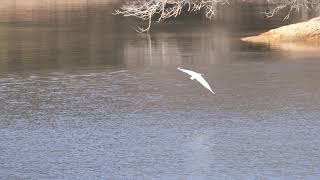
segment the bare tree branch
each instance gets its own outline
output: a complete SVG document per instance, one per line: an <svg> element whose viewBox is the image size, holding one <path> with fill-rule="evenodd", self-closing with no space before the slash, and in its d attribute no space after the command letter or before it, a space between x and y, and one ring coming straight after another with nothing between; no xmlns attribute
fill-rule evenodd
<svg viewBox="0 0 320 180"><path fill-rule="evenodd" d="M135 30L138 32L147 32L150 30L152 21L155 17L158 23L166 19L179 16L184 7L188 7L186 10L189 12L195 12L203 10L206 18L210 19L216 15L217 7L222 5L229 4L229 0L131 0L126 0L124 4L118 9L113 13L116 15L122 15L126 17L130 17L129 16L138 18L149 22L146 28L138 27ZM286 21L294 11L298 11L302 8L310 9L318 9L320 6L320 0L230 0L231 1L239 1L244 2L248 1L252 2L257 1L264 1L268 4L270 8L265 13L268 18L273 17L277 12L288 10L287 14L284 18Z"/></svg>
<svg viewBox="0 0 320 180"><path fill-rule="evenodd" d="M320 0L267 0L267 1L270 6L269 10L265 12L267 17L272 17L277 13L280 11L284 10L288 10L287 14L284 18L284 20L290 19L289 18L293 11L298 11L302 8L305 8L309 10L315 9L319 9L320 5Z"/></svg>
<svg viewBox="0 0 320 180"><path fill-rule="evenodd" d="M158 19L156 20L158 23L164 20L172 17L176 17L181 14L181 12L184 7L188 7L188 12L194 12L202 10L206 11L205 12L205 16L210 19L215 15L216 11L216 7L219 5L227 4L229 0L127 0L119 9L115 10L114 15L122 15L126 17L130 16L139 18L143 20L148 21L148 26L145 28L138 27L137 30L139 32L147 32L150 30L152 19L156 15L158 15Z"/></svg>

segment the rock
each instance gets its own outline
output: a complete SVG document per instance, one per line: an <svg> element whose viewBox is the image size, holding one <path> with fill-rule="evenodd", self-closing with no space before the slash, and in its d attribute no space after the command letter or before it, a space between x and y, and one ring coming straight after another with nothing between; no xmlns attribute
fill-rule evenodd
<svg viewBox="0 0 320 180"><path fill-rule="evenodd" d="M249 42L264 43L288 42L320 42L320 17L318 17L308 21L284 26L274 29L256 36L241 38L241 40Z"/></svg>

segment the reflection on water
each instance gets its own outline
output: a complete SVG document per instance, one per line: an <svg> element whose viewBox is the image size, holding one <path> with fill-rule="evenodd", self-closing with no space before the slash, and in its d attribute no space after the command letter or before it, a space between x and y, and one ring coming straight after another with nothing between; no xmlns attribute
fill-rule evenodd
<svg viewBox="0 0 320 180"><path fill-rule="evenodd" d="M316 179L320 174L319 109L319 55L316 51L312 56L304 53L283 51L279 48L243 43L238 38L264 30L234 24L228 25L207 23L197 19L170 21L160 25L149 34L137 34L129 27L134 21L110 15L114 6L113 1L45 1L37 0L20 2L16 0L0 4L0 105L0 145L0 179L99 179L108 177L117 179L127 177L153 179L298 179ZM191 81L182 73L176 70L177 65L203 73L217 94L213 96L196 82Z"/></svg>
<svg viewBox="0 0 320 180"><path fill-rule="evenodd" d="M295 42L297 43L291 42L280 42L276 43L272 43L268 44L271 48L276 49L278 49L285 52L285 51L290 52L295 52L295 54L304 53L304 56L307 52L310 56L319 56L320 46L320 44L317 42Z"/></svg>
<svg viewBox="0 0 320 180"><path fill-rule="evenodd" d="M103 1L98 1L89 5L87 1L80 2L71 1L68 3L63 3L63 1L51 2L37 0L23 3L12 1L8 4L0 5L1 10L0 17L1 22L0 27L1 50L0 71L16 71L58 69L67 69L96 66L104 66L121 64L122 57L122 52L121 43L121 39L116 37L120 36L113 33L118 31L117 24L111 14L113 7L106 3L102 4Z"/></svg>

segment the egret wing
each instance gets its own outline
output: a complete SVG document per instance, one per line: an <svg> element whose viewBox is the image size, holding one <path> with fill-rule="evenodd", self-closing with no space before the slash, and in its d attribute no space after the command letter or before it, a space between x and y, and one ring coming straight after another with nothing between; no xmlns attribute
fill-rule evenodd
<svg viewBox="0 0 320 180"><path fill-rule="evenodd" d="M194 75L200 74L193 71L185 69L180 68L176 68L179 70L191 76L196 76Z"/></svg>
<svg viewBox="0 0 320 180"><path fill-rule="evenodd" d="M199 82L206 88L214 94L215 94L212 90L210 86L205 79L201 76L200 76L195 79Z"/></svg>
<svg viewBox="0 0 320 180"><path fill-rule="evenodd" d="M210 86L207 82L201 75L202 74L189 70L183 69L179 67L177 69L191 76L191 78L189 79L193 80L195 79L206 88L211 92L214 94L216 93L214 92L213 92Z"/></svg>

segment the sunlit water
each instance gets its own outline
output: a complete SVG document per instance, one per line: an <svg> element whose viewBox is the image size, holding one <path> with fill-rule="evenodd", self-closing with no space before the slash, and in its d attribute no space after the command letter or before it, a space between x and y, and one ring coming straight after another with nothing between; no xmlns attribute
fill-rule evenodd
<svg viewBox="0 0 320 180"><path fill-rule="evenodd" d="M56 3L50 4L37 0L21 5L10 2L0 5L0 105L0 179L100 179L104 178L117 179L126 177L152 179L318 179L320 175L320 82L320 55L316 52L296 52L260 45L247 44L239 41L240 37L262 31L273 25L253 29L248 22L244 25L217 25L196 19L172 21L159 25L148 35L135 33L130 26L134 21L112 16L113 7L110 2L78 3ZM175 68L178 66L200 72L211 85L216 94L215 96Z"/></svg>

